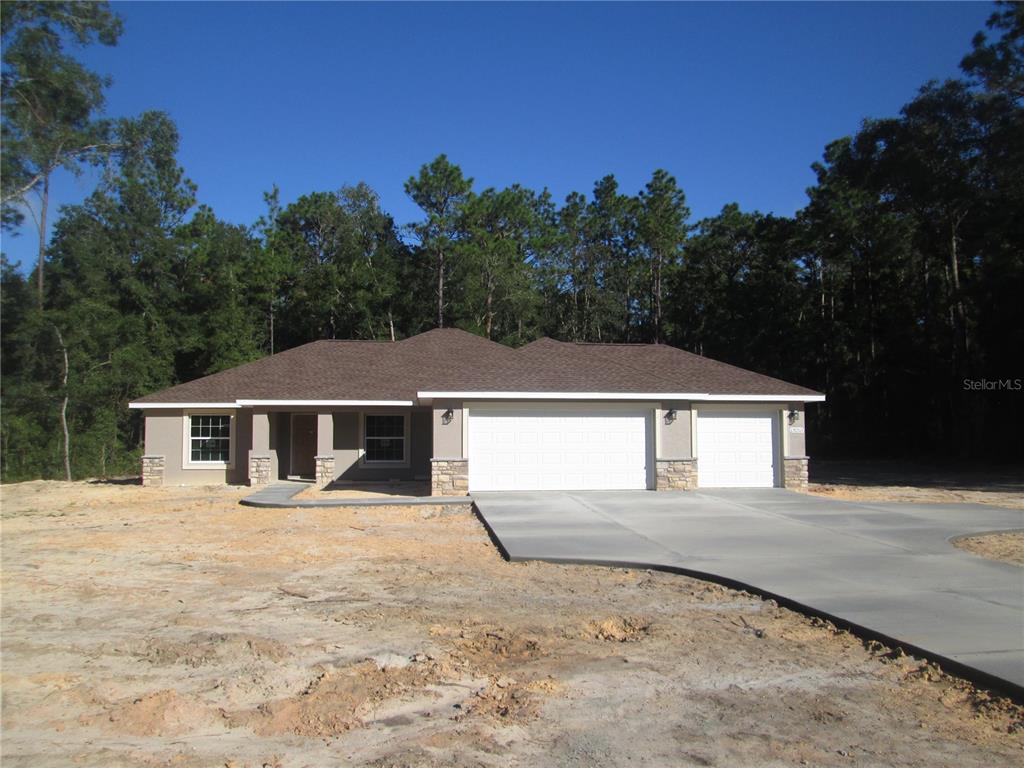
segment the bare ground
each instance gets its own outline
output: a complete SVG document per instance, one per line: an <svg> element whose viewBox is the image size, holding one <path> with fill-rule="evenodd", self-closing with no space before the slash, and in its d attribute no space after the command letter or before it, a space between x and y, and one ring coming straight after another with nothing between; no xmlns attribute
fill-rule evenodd
<svg viewBox="0 0 1024 768"><path fill-rule="evenodd" d="M246 489L185 489L37 482L2 488L3 761L5 766L315 766L328 765L427 766L579 765L768 766L1012 765L1024 760L1024 711L920 662L742 593L688 578L650 572L503 562L470 514L438 515L430 508L260 510L236 505Z"/></svg>
<svg viewBox="0 0 1024 768"><path fill-rule="evenodd" d="M915 503L964 503L993 505L1011 509L1024 509L1024 496L1018 493L993 490L964 490L892 485L863 486L851 484L809 483L807 491L812 494L851 501Z"/></svg>
<svg viewBox="0 0 1024 768"><path fill-rule="evenodd" d="M302 499L326 500L339 499L382 499L393 496L401 496L416 497L429 496L431 492L430 484L422 482L392 481L394 482L333 483L322 489L312 485L298 493L295 498Z"/></svg>
<svg viewBox="0 0 1024 768"><path fill-rule="evenodd" d="M982 557L1012 564L1024 566L1024 532L997 532L953 539L953 544L959 548Z"/></svg>
<svg viewBox="0 0 1024 768"><path fill-rule="evenodd" d="M833 461L812 459L809 493L845 500L911 503L962 503L987 504L1013 509L1024 509L1024 466L989 467L963 467L894 461Z"/></svg>

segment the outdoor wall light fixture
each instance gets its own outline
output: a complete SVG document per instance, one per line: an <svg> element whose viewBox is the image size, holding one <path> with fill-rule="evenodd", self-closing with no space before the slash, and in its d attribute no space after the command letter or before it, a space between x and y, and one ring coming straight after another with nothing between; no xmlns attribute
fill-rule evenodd
<svg viewBox="0 0 1024 768"><path fill-rule="evenodd" d="M798 419L799 415L797 409L790 409L788 415L788 420L791 425L795 423Z"/></svg>
<svg viewBox="0 0 1024 768"><path fill-rule="evenodd" d="M453 410L449 407L442 415L442 422L446 425L451 423L453 419Z"/></svg>
<svg viewBox="0 0 1024 768"><path fill-rule="evenodd" d="M664 419L666 424L670 424L674 422L677 417L677 413L676 409L669 409L665 414Z"/></svg>

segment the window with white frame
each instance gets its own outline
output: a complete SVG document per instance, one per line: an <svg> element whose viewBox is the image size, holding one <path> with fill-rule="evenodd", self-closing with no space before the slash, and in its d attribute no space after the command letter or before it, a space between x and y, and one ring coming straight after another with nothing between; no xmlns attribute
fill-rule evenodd
<svg viewBox="0 0 1024 768"><path fill-rule="evenodd" d="M189 460L193 463L207 463L228 464L230 460L231 416L227 414L194 414L189 416Z"/></svg>
<svg viewBox="0 0 1024 768"><path fill-rule="evenodd" d="M364 441L364 461L368 463L379 462L405 462L405 415L393 415L367 414L365 418Z"/></svg>

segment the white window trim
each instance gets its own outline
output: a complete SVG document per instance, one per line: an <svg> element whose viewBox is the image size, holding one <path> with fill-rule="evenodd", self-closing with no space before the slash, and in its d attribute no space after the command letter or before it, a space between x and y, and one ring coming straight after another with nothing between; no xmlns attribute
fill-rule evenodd
<svg viewBox="0 0 1024 768"><path fill-rule="evenodd" d="M186 470L213 469L233 469L235 465L235 456L237 423L236 414L228 410L194 409L184 411L182 419L183 449L182 454L182 468ZM228 462L212 461L192 461L191 456L191 435L190 424L192 415L200 416L207 415L222 415L229 416L229 458Z"/></svg>
<svg viewBox="0 0 1024 768"><path fill-rule="evenodd" d="M359 415L359 466L369 468L405 468L410 466L410 440L411 422L410 413L406 411L378 411L368 412L362 411ZM366 458L366 416L401 416L403 420L403 459L399 461L388 461L370 460Z"/></svg>

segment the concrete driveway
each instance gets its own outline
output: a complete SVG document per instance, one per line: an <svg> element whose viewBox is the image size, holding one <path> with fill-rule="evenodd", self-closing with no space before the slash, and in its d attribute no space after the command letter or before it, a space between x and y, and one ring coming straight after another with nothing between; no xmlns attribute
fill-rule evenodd
<svg viewBox="0 0 1024 768"><path fill-rule="evenodd" d="M984 681L1024 693L1024 568L991 561L954 549L949 539L967 533L1024 528L1024 512L970 504L915 504L843 502L775 489L692 492L554 492L473 494L481 516L510 559L662 568L700 576L772 596L844 622L912 650L923 651L955 671L959 664Z"/></svg>

